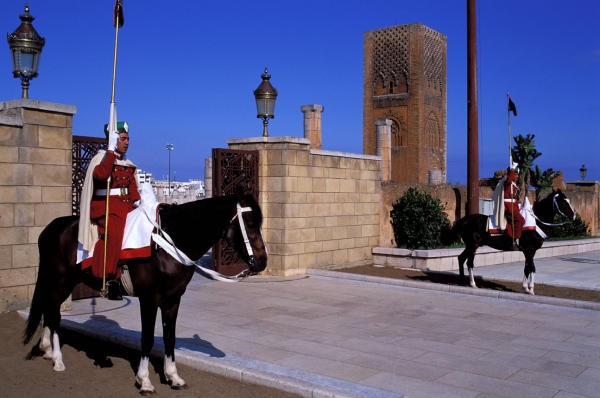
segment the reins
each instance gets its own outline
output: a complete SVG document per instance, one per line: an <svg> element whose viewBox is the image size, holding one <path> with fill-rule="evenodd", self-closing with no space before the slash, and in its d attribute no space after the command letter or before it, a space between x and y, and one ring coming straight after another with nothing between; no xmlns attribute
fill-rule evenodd
<svg viewBox="0 0 600 398"><path fill-rule="evenodd" d="M193 261L184 253L176 247L172 239L168 233L162 229L160 225L154 221L148 214L145 208L141 209L157 231L151 235L154 242L181 264L188 266L195 266L203 272L211 276L213 279L225 282L236 282L250 273L250 269L244 270L233 276L227 276L211 269L205 267L200 263L200 259ZM253 251L249 241L242 215L245 212L252 211L251 207L246 207L242 208L238 202L236 214L230 221L230 225L237 217L239 220L239 224L244 238L244 242L249 255L249 262L254 261Z"/></svg>
<svg viewBox="0 0 600 398"><path fill-rule="evenodd" d="M541 220L535 213L536 212L532 212L534 217L538 221L542 224L548 226L561 226L571 222L571 220L567 220L563 222L559 223L547 223ZM556 193L553 197L552 202L552 206L556 209L557 213L566 219L570 218L564 214L560 209L556 201L556 199L558 195L558 193Z"/></svg>

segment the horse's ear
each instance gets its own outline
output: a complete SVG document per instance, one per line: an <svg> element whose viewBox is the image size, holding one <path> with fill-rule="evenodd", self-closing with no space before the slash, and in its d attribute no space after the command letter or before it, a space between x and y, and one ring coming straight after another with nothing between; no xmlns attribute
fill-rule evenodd
<svg viewBox="0 0 600 398"><path fill-rule="evenodd" d="M563 173L559 171L556 174L552 180L552 190L555 191L566 190L566 185L564 181L564 177Z"/></svg>

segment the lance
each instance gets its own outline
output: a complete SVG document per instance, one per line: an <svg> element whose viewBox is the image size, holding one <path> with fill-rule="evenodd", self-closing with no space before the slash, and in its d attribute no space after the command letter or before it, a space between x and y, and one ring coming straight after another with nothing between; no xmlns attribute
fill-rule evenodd
<svg viewBox="0 0 600 398"><path fill-rule="evenodd" d="M517 113L516 107L513 101L511 100L509 92L507 90L507 102L508 124L508 130L509 152L509 168L513 168L512 147L511 133L510 122L510 113L512 112L516 117ZM512 241L513 239L513 247L515 242L514 233L514 206L511 206L511 222L513 234ZM514 196L513 191L513 183L516 187L516 182L511 182L510 190L511 196L512 201Z"/></svg>
<svg viewBox="0 0 600 398"><path fill-rule="evenodd" d="M109 135L116 131L117 131L117 122L115 98L116 69L117 63L118 39L119 28L123 25L124 21L123 8L121 0L116 0L114 8L113 19L115 30L113 66L110 109L109 112L109 118L108 131ZM105 225L103 268L102 288L101 292L102 296L106 296L107 292L106 285L106 270L107 244L109 235L108 231L109 223L109 204L110 182L110 176L107 180L106 192Z"/></svg>
<svg viewBox="0 0 600 398"><path fill-rule="evenodd" d="M510 95L508 91L507 90L508 118L508 133L509 153L509 167L512 167L512 162L513 164L512 157L512 143L511 139L510 118L510 111L511 113L510 104L511 100L510 99Z"/></svg>

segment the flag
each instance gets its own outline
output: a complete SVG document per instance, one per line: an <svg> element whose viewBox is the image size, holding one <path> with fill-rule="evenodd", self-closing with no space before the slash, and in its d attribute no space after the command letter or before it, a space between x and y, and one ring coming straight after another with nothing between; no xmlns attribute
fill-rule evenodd
<svg viewBox="0 0 600 398"><path fill-rule="evenodd" d="M513 112L514 116L517 116L517 111L516 106L509 96L508 99L508 112Z"/></svg>
<svg viewBox="0 0 600 398"><path fill-rule="evenodd" d="M118 22L118 26L119 28L123 26L124 22L124 16L123 9L122 0L116 0L115 3L114 11L113 16L113 24L117 29L117 20Z"/></svg>

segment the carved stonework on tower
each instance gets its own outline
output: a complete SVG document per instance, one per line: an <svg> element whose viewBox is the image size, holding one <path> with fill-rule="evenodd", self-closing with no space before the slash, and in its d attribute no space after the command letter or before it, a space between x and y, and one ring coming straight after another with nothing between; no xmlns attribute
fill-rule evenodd
<svg viewBox="0 0 600 398"><path fill-rule="evenodd" d="M364 71L363 150L365 154L377 154L377 131L376 120L387 119L391 121L391 179L395 181L427 184L431 182L430 174L441 175L435 182L446 182L446 38L447 37L421 24L408 24L366 32L364 36Z"/></svg>

